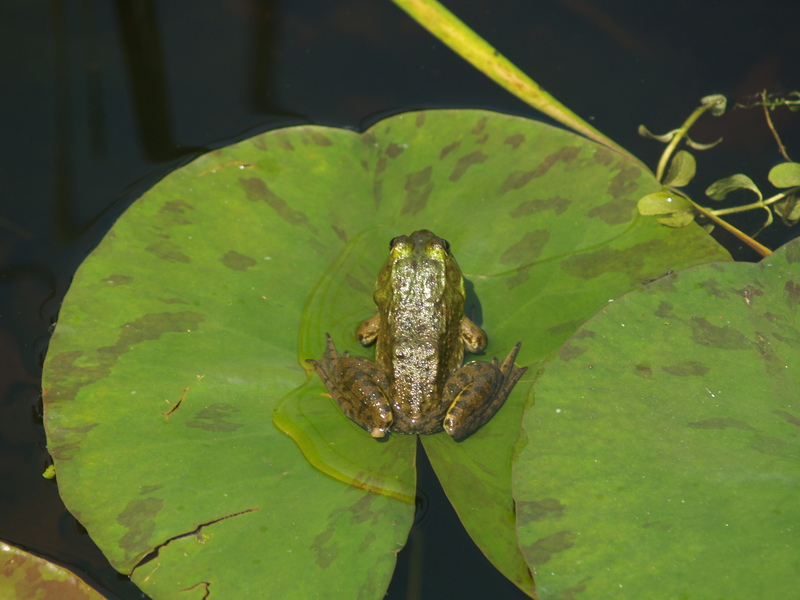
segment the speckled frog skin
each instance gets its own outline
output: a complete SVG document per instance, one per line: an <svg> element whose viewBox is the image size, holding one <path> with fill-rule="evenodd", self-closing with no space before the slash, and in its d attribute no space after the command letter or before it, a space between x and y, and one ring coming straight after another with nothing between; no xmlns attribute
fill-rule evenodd
<svg viewBox="0 0 800 600"><path fill-rule="evenodd" d="M359 326L356 338L365 346L376 342L376 361L338 353L328 334L325 352L319 361L310 359L333 399L348 417L378 439L389 431L404 434L431 434L444 430L455 439L466 437L483 425L498 411L526 368L515 367L514 361L521 345L517 343L500 366L496 358L491 362L473 362L461 366L465 351L478 352L486 348L487 334L464 314L465 295L463 277L447 241L424 229L391 240L389 257L379 274L373 295L378 312Z"/></svg>

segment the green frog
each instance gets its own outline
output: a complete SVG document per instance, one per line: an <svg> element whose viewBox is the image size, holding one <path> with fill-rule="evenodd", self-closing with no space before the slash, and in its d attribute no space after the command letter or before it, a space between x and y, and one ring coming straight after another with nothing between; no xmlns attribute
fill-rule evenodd
<svg viewBox="0 0 800 600"><path fill-rule="evenodd" d="M376 341L375 361L338 353L329 334L323 356L319 361L310 359L333 399L348 417L376 438L382 438L388 431L405 434L431 434L444 430L455 439L466 437L483 425L498 411L526 369L514 365L521 343L516 344L503 362L471 362L462 366L464 352L477 353L486 347L487 337L484 331L464 314L465 294L463 275L446 241L426 229L391 239L389 256L379 275L373 292L377 313L360 324L356 337L364 347Z"/></svg>

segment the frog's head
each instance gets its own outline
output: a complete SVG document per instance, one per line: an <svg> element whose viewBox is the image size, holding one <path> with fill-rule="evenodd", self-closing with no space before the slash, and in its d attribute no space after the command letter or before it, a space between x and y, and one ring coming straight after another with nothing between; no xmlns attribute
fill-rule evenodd
<svg viewBox="0 0 800 600"><path fill-rule="evenodd" d="M450 300L458 302L459 296L463 306L464 289L463 276L457 262L451 252L449 242L428 230L419 230L409 235L404 235L393 238L390 242L390 253L376 283L375 300L378 304L391 302L394 294L413 290L429 297L440 298L448 305Z"/></svg>

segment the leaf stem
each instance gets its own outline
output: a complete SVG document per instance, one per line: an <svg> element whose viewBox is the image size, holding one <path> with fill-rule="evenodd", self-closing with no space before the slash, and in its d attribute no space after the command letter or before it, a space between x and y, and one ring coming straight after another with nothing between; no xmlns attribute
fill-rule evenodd
<svg viewBox="0 0 800 600"><path fill-rule="evenodd" d="M525 102L564 125L593 140L609 147L639 162L635 157L572 112L547 93L535 82L436 0L392 0L401 8L438 39L492 80Z"/></svg>
<svg viewBox="0 0 800 600"><path fill-rule="evenodd" d="M738 239L750 247L763 257L769 256L772 252L770 249L764 246L751 237L725 221L712 212L687 198L694 206L696 210L707 218L733 235Z"/></svg>
<svg viewBox="0 0 800 600"><path fill-rule="evenodd" d="M671 157L678 145L687 135L690 128L704 113L713 108L718 103L715 101L704 102L696 108L676 132L662 154L657 167L656 178L661 183L667 165Z"/></svg>
<svg viewBox="0 0 800 600"><path fill-rule="evenodd" d="M779 201L800 191L800 186L796 186L765 200L756 202L750 204L722 209L712 210L705 209L710 213L718 216L737 213L764 207Z"/></svg>
<svg viewBox="0 0 800 600"><path fill-rule="evenodd" d="M768 107L768 99L766 90L762 90L761 95L762 101L762 105L764 112L766 121L771 132L777 143L780 152L787 162L792 162L780 137L776 129L775 128L770 116L770 107Z"/></svg>

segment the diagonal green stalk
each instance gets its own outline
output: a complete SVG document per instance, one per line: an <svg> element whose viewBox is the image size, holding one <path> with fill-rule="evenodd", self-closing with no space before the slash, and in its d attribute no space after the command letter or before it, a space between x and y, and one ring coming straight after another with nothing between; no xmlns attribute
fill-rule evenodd
<svg viewBox="0 0 800 600"><path fill-rule="evenodd" d="M702 115L709 110L713 109L717 106L718 102L709 97L709 101L703 101L691 114L687 119L675 133L668 145L663 152L658 164L656 174L656 178L659 182L663 181L664 172L669 161L678 145L683 139L687 137L689 130Z"/></svg>
<svg viewBox="0 0 800 600"><path fill-rule="evenodd" d="M632 155L568 109L546 92L535 82L436 0L392 0L426 29L460 56L502 87L522 100L560 123L593 140L636 160Z"/></svg>

